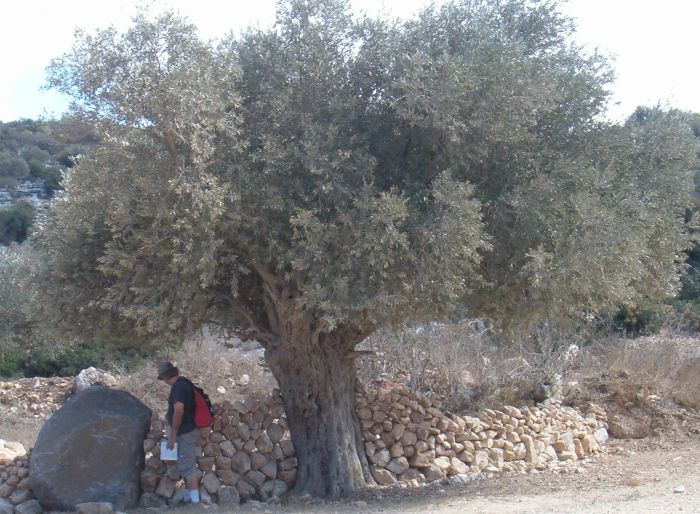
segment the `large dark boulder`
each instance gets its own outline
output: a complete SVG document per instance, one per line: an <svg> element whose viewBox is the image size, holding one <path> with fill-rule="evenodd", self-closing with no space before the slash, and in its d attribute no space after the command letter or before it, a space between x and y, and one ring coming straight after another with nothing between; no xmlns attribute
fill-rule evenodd
<svg viewBox="0 0 700 514"><path fill-rule="evenodd" d="M136 507L140 492L140 473L144 466L143 440L150 427L151 410L129 393L94 385L69 400L46 423L39 434L31 456L30 473L34 493L43 506L49 510L72 511L77 504L88 502L110 502L119 510Z"/></svg>

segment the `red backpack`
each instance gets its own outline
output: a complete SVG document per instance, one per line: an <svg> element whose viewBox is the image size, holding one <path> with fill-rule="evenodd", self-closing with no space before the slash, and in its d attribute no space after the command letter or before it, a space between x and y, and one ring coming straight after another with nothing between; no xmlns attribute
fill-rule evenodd
<svg viewBox="0 0 700 514"><path fill-rule="evenodd" d="M195 384L188 380L193 387L194 405L194 425L199 428L211 426L213 423L214 410L210 399L203 389L195 385Z"/></svg>

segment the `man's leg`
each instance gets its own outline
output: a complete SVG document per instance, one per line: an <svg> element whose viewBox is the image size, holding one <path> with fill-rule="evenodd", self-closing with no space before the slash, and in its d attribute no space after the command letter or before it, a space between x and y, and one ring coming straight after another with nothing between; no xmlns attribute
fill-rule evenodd
<svg viewBox="0 0 700 514"><path fill-rule="evenodd" d="M200 501L199 492L199 488L200 474L197 469L197 462L195 452L196 444L199 438L199 430L196 429L188 433L178 436L178 450L177 469L180 474L185 480L187 490L186 499L193 503L197 503Z"/></svg>
<svg viewBox="0 0 700 514"><path fill-rule="evenodd" d="M199 484L200 478L199 473L195 472L185 479L187 489L189 490L190 500L194 503L199 502Z"/></svg>

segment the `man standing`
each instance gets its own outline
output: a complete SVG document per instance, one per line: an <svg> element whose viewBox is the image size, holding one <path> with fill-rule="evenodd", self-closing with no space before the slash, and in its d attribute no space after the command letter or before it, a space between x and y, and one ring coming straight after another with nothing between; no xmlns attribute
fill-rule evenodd
<svg viewBox="0 0 700 514"><path fill-rule="evenodd" d="M179 369L169 362L164 362L158 366L158 379L171 386L166 417L168 423L167 440L167 448L172 450L176 441L178 446L176 469L185 481L187 492L185 496L185 501L195 504L200 502L199 489L200 473L197 468L195 449L200 433L194 422L194 391L192 383L184 377L179 376Z"/></svg>

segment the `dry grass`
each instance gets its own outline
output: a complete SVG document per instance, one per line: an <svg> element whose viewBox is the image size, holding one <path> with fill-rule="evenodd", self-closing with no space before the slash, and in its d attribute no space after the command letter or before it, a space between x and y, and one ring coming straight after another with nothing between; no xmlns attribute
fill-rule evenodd
<svg viewBox="0 0 700 514"><path fill-rule="evenodd" d="M627 402L638 404L655 400L651 395L669 399L678 404L693 409L700 409L700 338L670 331L663 331L658 334L631 340L622 339L612 342L606 347L599 346L591 350L591 354L595 356L589 367L582 370L589 376L608 372L617 379L611 381L612 392L618 394L621 403ZM636 385L633 389L630 384Z"/></svg>
<svg viewBox="0 0 700 514"><path fill-rule="evenodd" d="M612 406L640 408L651 413L662 402L695 410L700 408L700 338L669 332L637 339L606 339L587 346L565 334L543 332L519 344L499 345L480 325L467 323L407 329L393 333L384 332L376 334L363 343L363 349L373 350L375 354L360 361L359 378L366 383L382 379L407 386L422 393L442 396L445 409L463 413L475 413L486 407L497 407L505 404L522 405L533 403L536 387L560 374L567 395L567 384L577 381L582 403L604 399ZM277 384L264 363L263 353L257 348L231 344L211 336L189 342L167 358L179 366L182 373L202 385L214 402L266 396ZM137 372L118 376L119 386L130 392L159 414L164 412L169 391L167 385L156 380L155 361ZM0 418L0 437L32 446L43 421L30 418L10 418L6 416Z"/></svg>
<svg viewBox="0 0 700 514"><path fill-rule="evenodd" d="M457 324L410 328L397 332L379 332L363 343L363 348L376 352L376 357L365 361L360 368L360 377L366 382L386 378L396 379L407 386L423 393L443 396L445 407L455 412L476 412L484 408L507 404L521 405L531 403L539 386L553 382L575 363L573 357L578 351L578 346L574 346L575 352L571 352L572 336L549 331L538 334L525 341L508 345L498 344L481 323L472 322Z"/></svg>
<svg viewBox="0 0 700 514"><path fill-rule="evenodd" d="M597 401L604 397L620 406L651 407L663 401L693 409L700 409L700 338L669 330L653 336L631 339L610 337L586 344L581 337L551 329L542 330L525 340L507 345L500 344L472 323L413 328L393 333L378 333L363 343L364 349L374 350L377 356L362 362L359 374L364 381L392 379L421 392L443 396L445 407L456 412L473 412L505 404L520 405L533 403L542 384L561 383L561 393L565 396L578 388L600 388L600 391L579 391L587 401Z"/></svg>

